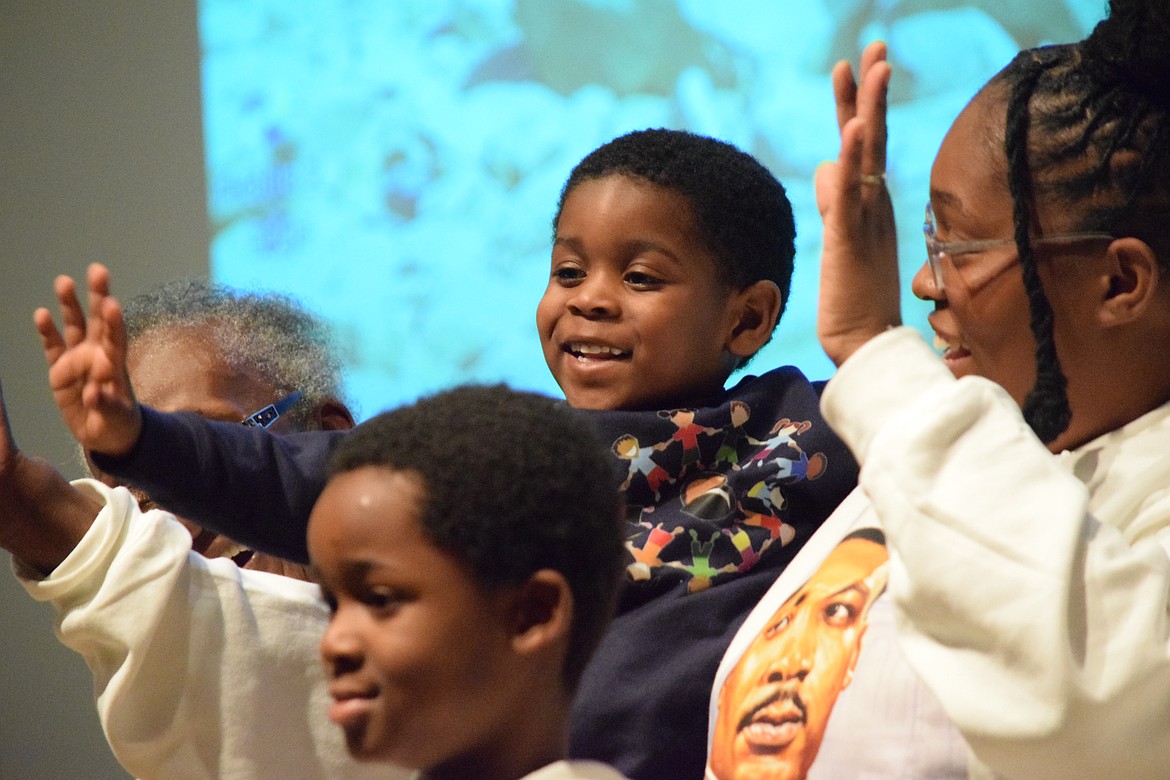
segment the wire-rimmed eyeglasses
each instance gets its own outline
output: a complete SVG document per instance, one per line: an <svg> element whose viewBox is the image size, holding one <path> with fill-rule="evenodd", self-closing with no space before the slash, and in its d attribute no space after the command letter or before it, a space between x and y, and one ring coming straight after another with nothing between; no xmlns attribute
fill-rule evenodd
<svg viewBox="0 0 1170 780"><path fill-rule="evenodd" d="M940 241L937 236L936 222L932 206L928 201L926 207L923 228L927 252L927 259L936 288L940 293L944 288L943 257L974 253L1005 246L1015 246L1015 240L1011 238L961 241ZM1102 232L1076 232L1041 237L1032 239L1033 246L1092 240L1114 240L1115 236Z"/></svg>

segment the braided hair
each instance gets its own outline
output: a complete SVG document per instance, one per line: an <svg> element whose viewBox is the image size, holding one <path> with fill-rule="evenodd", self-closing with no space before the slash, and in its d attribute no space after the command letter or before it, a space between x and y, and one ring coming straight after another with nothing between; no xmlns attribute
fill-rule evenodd
<svg viewBox="0 0 1170 780"><path fill-rule="evenodd" d="M1014 233L1030 310L1030 325L1036 341L1037 381L1022 406L1025 418L1041 440L1049 443L1065 430L1071 416L1064 377L1054 345L1052 310L1040 280L1030 236L1034 198L1050 198L1071 208L1064 210L1077 222L1066 229L1136 237L1146 242L1161 258L1170 257L1170 148L1170 10L1163 0L1110 0L1110 13L1081 43L1049 46L1023 51L988 83L1008 90L1005 136L1008 182L1013 204Z"/></svg>

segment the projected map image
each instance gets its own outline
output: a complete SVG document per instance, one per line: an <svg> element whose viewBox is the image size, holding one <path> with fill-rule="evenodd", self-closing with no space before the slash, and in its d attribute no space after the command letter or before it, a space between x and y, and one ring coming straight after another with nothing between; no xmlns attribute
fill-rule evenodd
<svg viewBox="0 0 1170 780"><path fill-rule="evenodd" d="M558 394L542 358L533 322L536 303L547 282L553 211L564 178L586 152L625 131L649 127L681 128L721 138L755 155L784 183L795 208L798 232L797 272L784 321L753 369L793 363L815 379L832 371L814 337L820 233L811 180L817 164L836 155L838 145L828 71L837 59L855 58L866 41L888 40L894 72L891 90L889 186L895 199L905 280L923 263L921 218L932 157L949 123L979 86L1023 47L1082 38L1103 12L1103 0L945 2L941 0L722 0L316 0L293 4L276 0L200 0L212 277L221 282L290 293L334 324L346 352L349 387L363 418L433 390L468 381L506 381L514 386ZM904 309L910 322L924 329L928 307L907 296Z"/></svg>

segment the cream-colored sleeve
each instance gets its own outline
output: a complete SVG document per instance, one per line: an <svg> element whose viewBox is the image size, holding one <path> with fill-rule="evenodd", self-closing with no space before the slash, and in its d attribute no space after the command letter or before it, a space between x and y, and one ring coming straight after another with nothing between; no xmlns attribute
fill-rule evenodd
<svg viewBox="0 0 1170 780"><path fill-rule="evenodd" d="M873 502L886 532L891 560L890 589L898 611L900 639L909 662L935 692L980 759L1003 776L1025 778L1165 778L1170 764L1170 443L1131 476L1130 492L1144 497L1118 516L1092 517L1088 488L1043 447L1023 421L1017 406L1000 387L979 378L953 379L916 333L900 328L873 340L844 364L823 395L823 412L862 462L861 483Z"/></svg>
<svg viewBox="0 0 1170 780"><path fill-rule="evenodd" d="M60 641L83 656L93 674L98 710L108 740L122 766L142 780L185 780L397 777L392 769L357 764L348 757L339 729L326 719L327 696L317 648L328 617L315 585L260 572L243 571L226 559L208 560L192 552L189 533L169 515L158 511L142 514L129 492L84 479L75 484L105 504L86 537L48 578L37 579L17 565L17 575L34 599L52 602L58 611L57 630Z"/></svg>

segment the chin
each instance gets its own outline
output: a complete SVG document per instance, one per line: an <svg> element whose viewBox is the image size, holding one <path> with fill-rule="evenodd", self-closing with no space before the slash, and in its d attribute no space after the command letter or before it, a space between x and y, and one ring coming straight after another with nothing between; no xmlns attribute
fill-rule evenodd
<svg viewBox="0 0 1170 780"><path fill-rule="evenodd" d="M567 391L563 391L568 405L576 409L591 410L609 410L625 408L619 399L615 400L615 396L605 390L596 390L584 388L578 388Z"/></svg>

